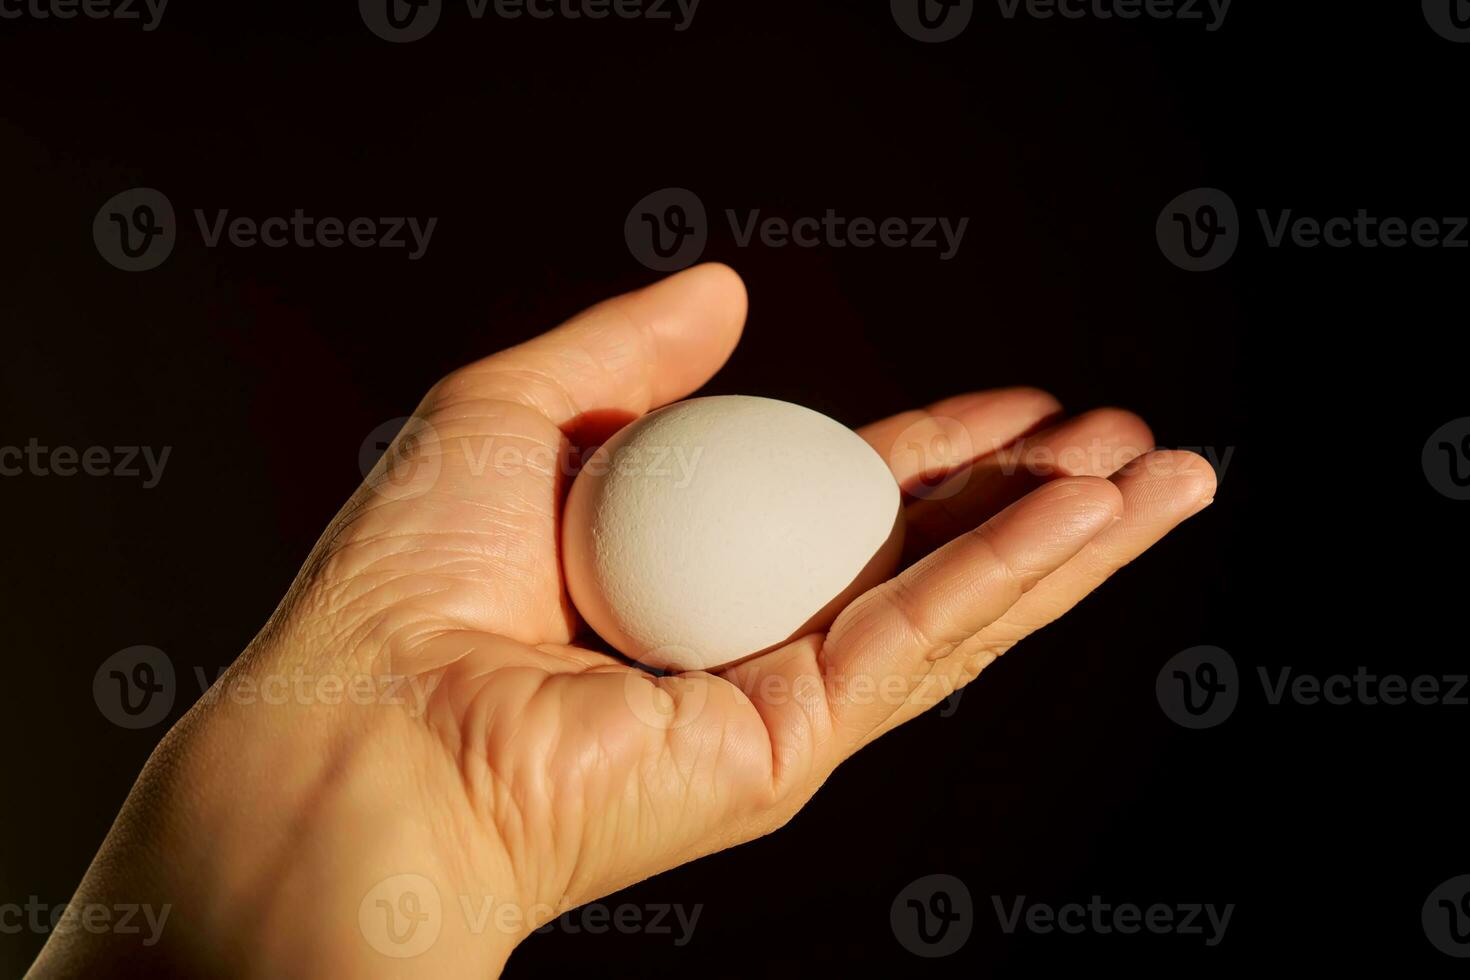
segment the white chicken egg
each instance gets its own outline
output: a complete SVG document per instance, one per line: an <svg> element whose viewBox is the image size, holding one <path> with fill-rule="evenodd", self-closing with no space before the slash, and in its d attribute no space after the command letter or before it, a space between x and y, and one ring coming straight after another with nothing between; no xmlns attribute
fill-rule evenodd
<svg viewBox="0 0 1470 980"><path fill-rule="evenodd" d="M619 431L587 461L570 490L561 533L564 569L571 600L588 624L618 651L651 667L680 670L714 670L829 625L844 605L893 573L904 536L901 494L885 461L853 431L818 412L787 402L750 396L715 396L687 400L650 413Z"/></svg>

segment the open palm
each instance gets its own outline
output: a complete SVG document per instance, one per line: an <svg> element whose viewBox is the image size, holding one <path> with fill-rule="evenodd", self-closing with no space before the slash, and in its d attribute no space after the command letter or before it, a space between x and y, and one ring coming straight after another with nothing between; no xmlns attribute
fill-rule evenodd
<svg viewBox="0 0 1470 980"><path fill-rule="evenodd" d="M745 290L732 270L710 264L597 306L543 336L454 372L434 387L372 474L327 530L273 620L230 673L254 677L293 671L411 677L404 704L291 707L270 713L263 748L260 715L229 701L193 712L170 735L128 803L135 810L190 786L191 819L210 828L213 847L238 847L282 874L265 886L237 869L198 900L200 919L227 916L228 900L270 906L277 895L305 895L332 914L269 961L349 973L359 951L375 907L412 914L430 890L442 919L412 965L441 976L499 965L510 946L553 916L659 871L772 831L797 812L838 764L868 742L950 695L1023 637L1054 619L1213 497L1213 470L1194 454L1153 451L1147 426L1128 412L1102 409L1062 422L1057 402L1033 388L961 395L860 430L907 492L909 564L898 576L854 600L826 633L810 635L719 673L655 674L595 648L566 598L558 551L559 515L578 454L640 414L692 393L722 366L745 321ZM473 914L485 895L512 911L487 936ZM262 828L258 814L275 806L286 816L278 835ZM86 884L106 890L97 865Z"/></svg>

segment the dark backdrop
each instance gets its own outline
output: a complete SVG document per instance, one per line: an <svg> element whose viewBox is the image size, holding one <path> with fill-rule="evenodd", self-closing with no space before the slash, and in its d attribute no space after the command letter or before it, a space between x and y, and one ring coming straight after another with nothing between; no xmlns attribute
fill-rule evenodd
<svg viewBox="0 0 1470 980"><path fill-rule="evenodd" d="M1269 704L1255 671L1463 674L1463 503L1435 490L1420 461L1426 439L1463 408L1465 250L1269 247L1255 214L1464 216L1463 97L1470 47L1439 36L1418 4L1238 3L1215 31L1198 21L1038 18L982 1L960 37L923 44L901 30L886 4L704 0L685 31L666 20L473 19L455 2L425 39L393 45L371 34L351 3L174 4L154 31L123 21L0 19L0 155L4 406L0 444L171 447L163 479L3 477L6 704L0 902L66 901L159 735L262 625L324 525L359 480L360 444L451 367L530 336L599 298L652 281L624 239L624 217L644 195L675 185L695 191L711 215L706 258L730 262L748 282L752 309L744 343L708 391L772 395L810 405L853 425L958 391L1022 383L1048 387L1072 410L1114 403L1142 413L1165 446L1206 447L1225 464L1216 505L983 676L944 717L931 715L883 739L844 767L800 817L775 836L658 876L604 903L703 905L691 942L646 932L536 936L515 953L509 975L806 975L827 969L1011 975L1078 965L1237 974L1241 967L1454 969L1421 926L1421 907L1436 885L1470 870L1463 816L1466 707ZM299 207L314 215L439 217L425 257L374 249L204 248L192 209L265 217ZM928 249L739 246L722 218L725 208L776 215L969 217L960 253L947 262ZM1234 903L1223 943L1179 935L1005 934L992 902ZM102 260L90 229L105 200L139 185L162 190L180 214L177 247L157 270L127 274ZM111 653L141 643L165 650L181 676L169 718L139 732L113 726L93 701L92 674ZM1239 707L1217 727L1188 731L1161 711L1154 682L1171 656L1204 643L1228 650L1241 674ZM1219 187L1239 209L1235 257L1209 273L1177 269L1156 241L1156 218L1178 193ZM942 872L963 880L973 903L970 940L947 958L917 958L890 929L890 905L913 880ZM23 970L45 935L0 933L0 966Z"/></svg>

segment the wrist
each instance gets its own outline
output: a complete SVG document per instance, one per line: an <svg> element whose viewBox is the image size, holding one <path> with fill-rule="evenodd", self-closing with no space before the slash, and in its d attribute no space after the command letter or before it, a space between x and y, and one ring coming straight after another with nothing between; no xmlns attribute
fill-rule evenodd
<svg viewBox="0 0 1470 980"><path fill-rule="evenodd" d="M423 774L404 762L403 739L425 737L422 726L407 725L397 708L353 706L346 712L286 705L235 704L227 700L197 707L165 736L145 768L71 905L75 907L134 905L149 910L137 932L58 929L34 968L36 977L116 972L120 966L146 975L405 976L497 975L531 925L497 913L502 905L518 907L512 891L489 884L511 880L503 854L471 854L482 837L436 825L423 803ZM463 840L448 856L442 842Z"/></svg>

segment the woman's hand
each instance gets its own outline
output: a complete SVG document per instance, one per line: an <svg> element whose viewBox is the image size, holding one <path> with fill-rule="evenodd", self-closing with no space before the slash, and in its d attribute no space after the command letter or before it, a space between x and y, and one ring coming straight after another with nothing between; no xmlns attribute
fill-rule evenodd
<svg viewBox="0 0 1470 980"><path fill-rule="evenodd" d="M814 634L722 672L658 677L578 642L579 623L563 588L556 533L576 454L635 416L690 394L716 372L736 345L745 315L745 290L733 271L711 264L599 305L545 335L455 372L433 387L382 462L327 529L271 621L222 679L160 742L74 901L169 905L162 941L146 948L130 936L57 933L36 965L36 976L67 975L129 963L164 972L482 976L496 972L519 940L563 911L681 863L771 832L793 817L835 767L865 744L946 697L1021 639L1058 616L1213 497L1214 474L1199 456L1152 451L1150 430L1133 415L1109 409L1058 422L1058 403L1034 389L965 394L862 430L907 491L912 565L849 605L826 634ZM293 696L270 701L235 696L273 683Z"/></svg>

